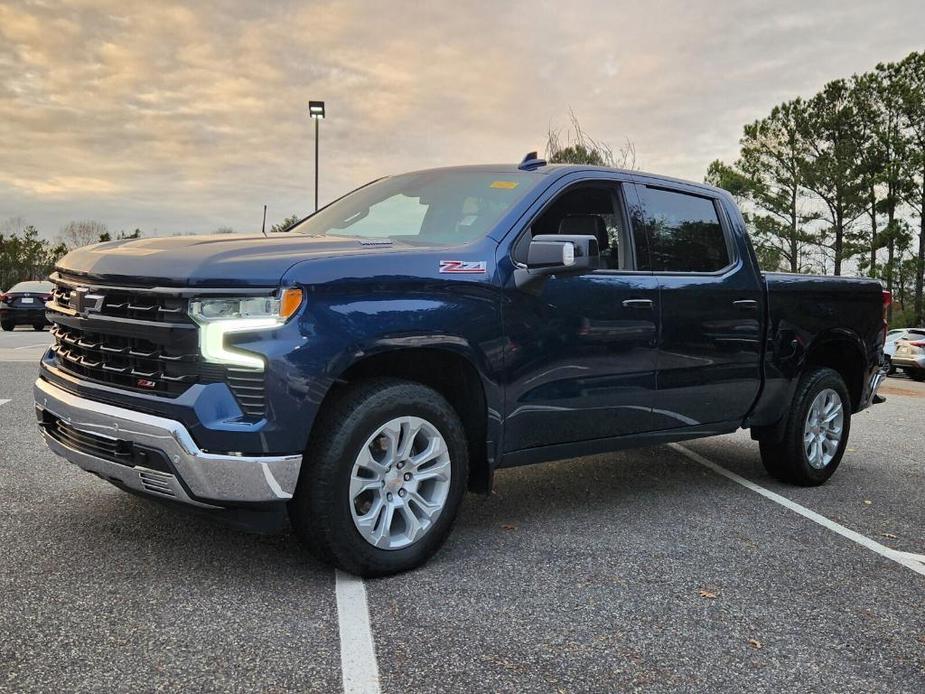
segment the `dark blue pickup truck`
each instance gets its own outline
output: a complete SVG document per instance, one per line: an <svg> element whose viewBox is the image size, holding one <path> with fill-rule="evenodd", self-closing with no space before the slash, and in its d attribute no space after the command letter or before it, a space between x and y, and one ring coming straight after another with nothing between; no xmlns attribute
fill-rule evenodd
<svg viewBox="0 0 925 694"><path fill-rule="evenodd" d="M750 429L770 475L799 485L821 484L836 470L846 447L851 417L877 399L888 295L875 280L760 273L739 212L729 194L715 188L647 174L582 166L552 166L530 155L520 165L474 166L429 170L384 178L357 189L279 234L196 236L109 242L73 251L58 264L47 312L56 341L44 357L34 389L37 416L47 444L58 455L128 491L254 524L272 525L287 518L314 555L361 576L385 575L418 566L437 550L449 532L466 490L489 491L495 469Z"/></svg>

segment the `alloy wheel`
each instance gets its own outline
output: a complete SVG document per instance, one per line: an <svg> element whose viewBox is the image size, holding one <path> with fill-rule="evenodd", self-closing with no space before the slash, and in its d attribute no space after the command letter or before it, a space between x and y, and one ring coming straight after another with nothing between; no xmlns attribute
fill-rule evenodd
<svg viewBox="0 0 925 694"><path fill-rule="evenodd" d="M405 416L392 419L381 426L368 438L356 457L351 474L349 492L350 511L356 528L364 539L377 548L389 550L401 549L419 541L433 526L444 507L449 493L451 480L451 464L447 444L438 429L424 418Z"/></svg>
<svg viewBox="0 0 925 694"><path fill-rule="evenodd" d="M809 465L815 469L823 469L832 461L836 454L843 434L844 414L842 400L838 393L829 387L817 394L808 411L804 428L804 451Z"/></svg>

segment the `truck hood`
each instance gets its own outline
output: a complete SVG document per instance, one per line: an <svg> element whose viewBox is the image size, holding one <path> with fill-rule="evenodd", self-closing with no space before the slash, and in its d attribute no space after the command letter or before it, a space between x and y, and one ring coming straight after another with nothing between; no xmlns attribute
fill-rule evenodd
<svg viewBox="0 0 925 694"><path fill-rule="evenodd" d="M92 245L74 250L59 261L55 269L65 274L99 282L148 286L230 287L277 286L286 270L295 264L307 259L358 254L390 253L400 249L407 250L407 246L370 243L351 238L319 237L282 233L269 236L226 234L187 236L115 241Z"/></svg>

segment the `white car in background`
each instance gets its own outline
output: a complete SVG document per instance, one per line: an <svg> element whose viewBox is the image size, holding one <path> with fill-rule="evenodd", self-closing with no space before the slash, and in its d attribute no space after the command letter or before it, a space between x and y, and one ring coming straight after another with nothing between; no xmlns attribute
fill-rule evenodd
<svg viewBox="0 0 925 694"><path fill-rule="evenodd" d="M883 349L886 361L889 365L889 374L895 373L897 369L892 363L899 341L904 340L925 340L925 328L904 328L891 330L887 334Z"/></svg>

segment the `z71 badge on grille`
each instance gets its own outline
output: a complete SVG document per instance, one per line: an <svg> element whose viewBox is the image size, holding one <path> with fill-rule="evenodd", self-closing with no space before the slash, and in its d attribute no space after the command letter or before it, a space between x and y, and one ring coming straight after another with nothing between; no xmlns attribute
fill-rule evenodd
<svg viewBox="0 0 925 694"><path fill-rule="evenodd" d="M460 274L483 274L487 272L487 262L485 261L440 260L439 273Z"/></svg>

